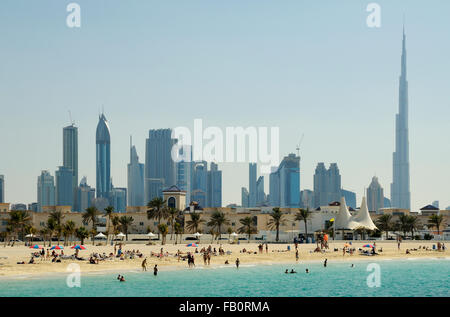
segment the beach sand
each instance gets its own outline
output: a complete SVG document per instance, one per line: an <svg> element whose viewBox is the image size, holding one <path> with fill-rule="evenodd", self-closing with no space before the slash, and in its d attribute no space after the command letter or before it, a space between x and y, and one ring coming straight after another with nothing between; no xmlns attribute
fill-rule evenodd
<svg viewBox="0 0 450 317"><path fill-rule="evenodd" d="M147 257L147 268L150 272L156 263L161 271L172 269L188 268L187 261L178 260L175 255L178 249L185 254L189 251L195 253L196 247L188 247L184 244L168 244L161 246L161 243L153 245L136 244L124 241L122 251L139 250L144 256L140 258L120 260L118 259L101 261L97 264L89 264L88 261L64 260L60 263L53 263L49 260L35 259L35 264L16 264L21 261L28 263L31 257L31 253L38 250L19 245L13 247L0 245L0 277L15 277L31 275L43 276L55 273L65 273L70 263L78 263L82 273L99 272L117 272L142 270L141 265L143 258ZM436 241L403 241L399 251L396 241L376 241L376 247L379 254L372 257L360 255L358 251L362 246L367 243L373 243L373 241L352 241L352 246L357 251L352 255L347 253L344 257L342 249L346 241L330 241L329 248L323 253L312 252L316 248L316 244L299 244L299 263L310 261L322 261L327 258L329 264L335 261L348 261L411 258L421 258L425 257L436 258L450 256L448 250L438 252L432 249L432 244L437 245ZM221 244L225 252L232 251L231 255L211 256L211 266L222 265L227 259L231 267L235 265L236 258L240 259L241 265L256 264L296 263L294 244L269 244L267 254L264 245L263 254L258 254L258 244L245 242L238 244L230 244L226 242ZM115 251L112 245L102 246L95 246L88 243L84 245L88 248L79 252L79 256L88 259L93 252L108 254ZM171 255L161 259L149 256L151 252L160 253L161 247ZM210 245L218 250L219 244L210 244L211 241L203 241L199 244L198 251ZM204 266L202 254L194 254L196 267ZM74 255L74 250L69 247L64 247L64 255ZM410 254L406 254L406 249L418 249ZM427 246L430 250L419 249L419 246ZM252 251L251 254L241 252L244 248L248 251ZM291 251L287 251L289 245ZM338 247L338 251L333 250Z"/></svg>

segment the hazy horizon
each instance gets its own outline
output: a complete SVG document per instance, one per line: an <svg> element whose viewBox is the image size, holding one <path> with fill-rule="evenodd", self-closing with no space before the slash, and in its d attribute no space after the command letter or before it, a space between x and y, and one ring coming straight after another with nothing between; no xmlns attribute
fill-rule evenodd
<svg viewBox="0 0 450 317"><path fill-rule="evenodd" d="M69 109L79 131L79 181L85 175L89 185L95 187L95 131L102 106L109 123L111 134L111 173L115 187L126 187L129 156L129 136L132 135L141 163L145 163L145 140L150 129L184 126L192 128L194 119L201 118L205 127L280 126L280 158L296 151L296 146L304 132L301 148L300 189L313 189L313 173L318 162L337 163L342 177L342 187L357 193L358 205L373 176L378 176L386 197L390 198L395 131L395 115L398 111L398 95L403 17L405 13L408 58L411 200L412 212L438 199L442 210L450 205L450 196L447 181L450 175L448 138L450 133L446 127L450 113L448 89L450 42L449 2L434 0L424 5L422 1L369 1L381 4L381 28L369 28L366 24L368 1L335 2L251 0L219 2L200 0L189 2L175 0L170 2L154 1L139 2L107 1L7 1L0 3L0 60L4 63L0 76L0 104L2 108L0 174L5 176L7 203L36 203L37 178L42 170L49 170L53 176L62 162L62 128L70 124ZM222 204L241 203L241 187L248 187L248 163L218 163L223 172ZM75 2L81 6L81 29L66 27L66 5ZM265 177L266 195L270 177Z"/></svg>

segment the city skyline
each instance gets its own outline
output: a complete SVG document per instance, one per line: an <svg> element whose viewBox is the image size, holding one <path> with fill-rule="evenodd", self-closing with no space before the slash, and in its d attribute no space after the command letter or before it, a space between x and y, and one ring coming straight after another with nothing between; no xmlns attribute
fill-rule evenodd
<svg viewBox="0 0 450 317"><path fill-rule="evenodd" d="M162 20L154 15L147 23L138 13L136 20L148 27L138 29L137 35L132 37L128 20L113 30L122 35L129 35L129 43L136 43L147 33L161 46L148 57L150 61L180 44L189 54L168 56L162 60L163 68L152 68L152 75L143 75L132 61L118 58L118 63L109 63L119 56L113 52L102 61L98 59L105 46L93 45L89 55L81 52L91 41L104 33L102 27L111 25L101 18L96 22L84 23L79 34L58 28L56 16L46 22L52 39L50 47L65 51L64 57L54 63L48 60L49 49L37 41L44 39L40 34L29 45L38 52L46 54L28 55L17 43L7 46L0 56L5 59L18 52L32 58L23 66L5 65L5 74L11 74L11 80L4 79L0 103L7 106L6 113L7 121L2 127L2 142L8 150L0 159L0 174L5 175L6 202L27 203L36 201L35 179L42 170L55 171L61 164L60 130L70 108L79 129L79 173L93 182L96 173L93 162L92 127L98 108L105 103L105 112L113 127L114 159L111 163L111 175L118 186L126 186L129 134L135 136L137 152L144 155L145 133L152 129L189 125L195 117L205 117L208 125L225 126L275 124L281 126L280 159L294 150L301 133L306 131L301 150L301 190L313 188L313 171L317 162L338 162L342 176L342 187L356 192L359 201L372 177L377 175L387 198L392 180L392 152L394 148L394 122L398 84L398 57L401 50L401 18L406 2L392 4L380 1L383 12L383 26L377 31L364 26L364 6L332 5L325 10L321 28L308 16L300 14L302 6L290 3L271 12L268 28L253 29L245 18L261 23L263 18L248 12L234 13L244 35L238 36L236 25L225 29L212 22L213 31L219 32L221 41L232 46L225 47L209 37L211 31L202 31L195 22L184 33L175 25L165 31L167 35L181 39L186 35L197 45L207 44L210 40L227 54L236 53L232 47L244 48L243 63L226 59L213 46L209 46L207 65L215 67L215 75L202 66L192 53L197 52L196 48L182 41L165 41L152 31ZM417 209L438 199L444 208L450 204L445 183L450 173L445 158L450 152L445 142L448 138L444 119L448 113L448 99L445 95L448 67L445 63L450 48L442 39L448 36L444 14L409 2L407 16L408 50L409 56L408 77L411 88L410 139L412 210ZM218 164L223 172L224 190L223 204L239 203L241 187L247 186L247 163L241 164ZM40 25L37 14L10 33L18 38L31 35L29 25ZM58 68L73 63L81 69L73 69L71 79L61 78L58 83L50 80ZM243 90L232 84L230 74L218 65L221 57L230 70L242 72L238 84ZM217 4L196 14L207 20L220 17ZM251 47L273 47L250 60L247 56L257 51L243 44L250 34ZM52 6L45 8L29 4L38 13L46 10L42 17L52 16ZM98 13L96 5L82 2L83 9L94 16ZM263 66L268 75L259 78L248 75ZM189 65L193 65L202 76L191 79L197 86L188 83L187 79L194 74ZM23 131L12 130L17 117L25 124ZM39 81L29 70L35 70L44 80L35 88L28 85ZM15 23L0 13L4 18L0 24L4 29ZM166 16L171 5L163 5L158 9L162 17ZM142 40L141 52L148 55L149 41ZM311 3L306 9L312 16L319 10ZM434 142L435 155L428 155L430 139ZM200 78L209 74L210 85L204 82L200 89ZM135 5L123 8L124 16L135 10ZM144 87L152 87L155 97L143 92ZM95 92L88 87L93 81L100 83ZM118 87L123 84L133 92L133 96ZM107 8L104 16L114 17L116 13ZM233 92L234 98L222 96L227 89ZM282 105L285 115L274 116ZM3 12L19 10L11 4ZM167 62L176 61L175 56L181 59L170 68ZM18 136L13 140L8 139L11 130ZM16 153L32 154L35 159L31 162L27 156ZM134 58L143 61L141 54L136 52ZM173 90L177 91L179 99L171 96ZM117 83L107 80L107 76L116 78ZM49 95L49 88L44 83L55 86ZM259 8L258 15L270 12ZM162 76L162 70L169 71L168 77ZM307 66L306 60L311 60L314 67ZM113 76L113 70L120 71L119 76ZM24 111L30 114L29 118L20 114ZM71 93L74 89L80 93L75 96ZM26 89L30 92L24 95L21 89ZM267 34L264 40L257 35ZM433 186L428 185L432 175ZM288 9L297 12L289 15ZM116 48L113 43L104 44ZM168 105L175 111L167 111ZM147 61L144 66L154 65ZM125 68L132 70L133 76Z"/></svg>

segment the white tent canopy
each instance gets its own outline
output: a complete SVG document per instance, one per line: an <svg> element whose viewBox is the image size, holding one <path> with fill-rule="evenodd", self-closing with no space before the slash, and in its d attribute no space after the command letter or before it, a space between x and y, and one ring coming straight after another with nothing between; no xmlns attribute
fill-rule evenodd
<svg viewBox="0 0 450 317"><path fill-rule="evenodd" d="M363 197L361 207L359 211L355 216L351 216L346 205L345 199L343 196L341 199L340 208L337 216L335 222L335 229L348 229L352 230L360 228L371 230L377 229L372 220L368 211L365 197Z"/></svg>
<svg viewBox="0 0 450 317"><path fill-rule="evenodd" d="M354 216L354 221L359 224L359 228L365 228L363 229L373 230L377 229L370 216L367 205L365 196L364 198L363 196L360 209L357 215Z"/></svg>
<svg viewBox="0 0 450 317"><path fill-rule="evenodd" d="M152 237L157 236L151 232L150 231L147 235L148 237Z"/></svg>
<svg viewBox="0 0 450 317"><path fill-rule="evenodd" d="M197 237L201 236L203 235L198 232L197 232L193 235Z"/></svg>
<svg viewBox="0 0 450 317"><path fill-rule="evenodd" d="M234 232L230 234L232 235L230 236L234 236L235 237L239 235L235 232Z"/></svg>
<svg viewBox="0 0 450 317"><path fill-rule="evenodd" d="M96 238L106 238L106 236L102 233L101 232L94 237Z"/></svg>
<svg viewBox="0 0 450 317"><path fill-rule="evenodd" d="M115 236L118 237L125 237L125 233L124 235L121 231L120 233Z"/></svg>
<svg viewBox="0 0 450 317"><path fill-rule="evenodd" d="M24 237L28 238L37 237L33 234L28 234Z"/></svg>

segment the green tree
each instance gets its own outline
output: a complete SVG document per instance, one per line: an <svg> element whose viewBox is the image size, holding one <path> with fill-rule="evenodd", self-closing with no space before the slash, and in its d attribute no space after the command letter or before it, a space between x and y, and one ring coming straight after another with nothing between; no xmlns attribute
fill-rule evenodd
<svg viewBox="0 0 450 317"><path fill-rule="evenodd" d="M107 206L104 210L108 220L107 229L107 239L106 243L108 243L110 234L110 230L111 220L113 216L114 208L113 206Z"/></svg>
<svg viewBox="0 0 450 317"><path fill-rule="evenodd" d="M64 246L69 245L68 240L67 242L69 236L72 240L72 236L74 235L76 229L76 225L74 221L70 220L68 220L63 226L64 242Z"/></svg>
<svg viewBox="0 0 450 317"><path fill-rule="evenodd" d="M78 239L80 239L80 244L82 245L84 244L84 240L89 237L89 234L85 227L80 227L76 229L75 234Z"/></svg>
<svg viewBox="0 0 450 317"><path fill-rule="evenodd" d="M64 214L60 211L55 211L50 213L49 218L53 219L56 225L55 230L56 235L58 240L58 246L60 243L60 238L63 230L62 221L64 217Z"/></svg>
<svg viewBox="0 0 450 317"><path fill-rule="evenodd" d="M307 209L299 209L299 211L300 212L296 213L295 220L298 221L304 221L305 229L305 236L307 239L307 220L311 219L312 215L312 212L311 212L308 207Z"/></svg>
<svg viewBox="0 0 450 317"><path fill-rule="evenodd" d="M278 243L279 239L279 229L280 225L284 225L286 221L284 218L284 215L280 208L276 207L274 207L272 213L270 213L271 218L268 222L268 227L272 230L276 230L276 240Z"/></svg>
<svg viewBox="0 0 450 317"><path fill-rule="evenodd" d="M100 213L97 208L92 206L87 208L86 209L82 216L83 221L87 223L88 225L91 221L92 223L92 228L91 232L92 236L92 240L93 246L95 243L95 237L94 239L95 233L95 226L97 222L98 217Z"/></svg>
<svg viewBox="0 0 450 317"><path fill-rule="evenodd" d="M51 246L53 235L54 237L56 230L57 232L58 227L55 219L51 217L49 217L47 221L46 227L47 229L49 240L49 246Z"/></svg>
<svg viewBox="0 0 450 317"><path fill-rule="evenodd" d="M166 201L162 198L160 197L156 197L149 201L147 205L148 209L147 212L147 217L149 220L152 219L157 219L158 224L162 223L161 222L161 219L166 219L168 214L168 210L165 205ZM159 232L158 234L158 240L159 238Z"/></svg>
<svg viewBox="0 0 450 317"><path fill-rule="evenodd" d="M218 237L220 240L221 234L221 228L223 225L227 225L230 224L229 220L228 220L223 212L217 210L212 213L210 221L206 224L209 226L213 229L217 228Z"/></svg>
<svg viewBox="0 0 450 317"><path fill-rule="evenodd" d="M172 208L168 208L168 224L170 225L171 229L171 240L173 240L174 229L174 225L178 216L180 212L178 209L171 207Z"/></svg>
<svg viewBox="0 0 450 317"><path fill-rule="evenodd" d="M252 218L249 216L239 220L239 222L243 225L239 228L238 229L238 233L245 234L249 235L248 236L248 243L250 243L251 238L251 234L253 234L257 233L257 230L255 226L254 227L254 222Z"/></svg>
<svg viewBox="0 0 450 317"><path fill-rule="evenodd" d="M25 227L30 224L31 220L31 218L28 212L27 211L19 210L11 210L9 213L9 217L10 217L7 221L7 225L11 226L12 231L14 234L14 238L12 246L14 246L15 240L21 238L22 240L24 239L24 235Z"/></svg>
<svg viewBox="0 0 450 317"><path fill-rule="evenodd" d="M441 226L444 221L443 215L442 214L440 215L433 215L429 216L428 223L431 227L435 227L437 230L439 236L440 234L440 230Z"/></svg>
<svg viewBox="0 0 450 317"><path fill-rule="evenodd" d="M161 245L164 245L166 241L166 237L168 233L168 225L164 223L157 225L159 233L161 233L162 236Z"/></svg>
<svg viewBox="0 0 450 317"><path fill-rule="evenodd" d="M386 234L386 241L388 238L388 233L391 229L392 230L393 225L393 221L392 220L393 216L390 214L384 214L382 215L376 219L376 224L380 231L387 233Z"/></svg>
<svg viewBox="0 0 450 317"><path fill-rule="evenodd" d="M190 213L190 221L189 219L186 223L186 228L192 232L193 233L195 233L199 231L199 229L198 229L201 224L205 222L202 218L201 220L201 215L200 213L192 212L194 213Z"/></svg>
<svg viewBox="0 0 450 317"><path fill-rule="evenodd" d="M119 222L123 231L124 231L126 236L126 240L128 241L128 233L129 227L131 227L134 221L133 217L129 216L122 216L119 218Z"/></svg>
<svg viewBox="0 0 450 317"><path fill-rule="evenodd" d="M414 233L417 229L418 230L420 224L419 222L419 218L416 216L408 216L407 220L408 228L411 233L411 238L414 239Z"/></svg>
<svg viewBox="0 0 450 317"><path fill-rule="evenodd" d="M181 224L178 222L177 221L174 225L175 233L176 235L175 244L177 244L178 238L179 235L180 237L180 244L181 242L181 236L183 232L183 228Z"/></svg>

